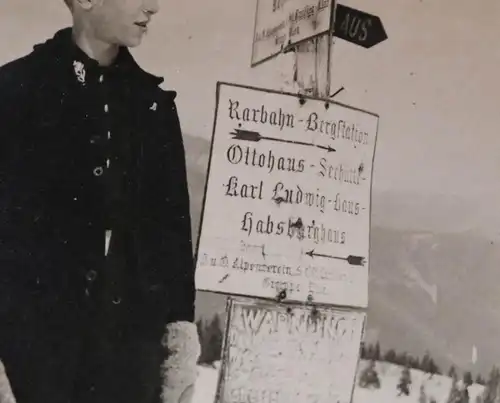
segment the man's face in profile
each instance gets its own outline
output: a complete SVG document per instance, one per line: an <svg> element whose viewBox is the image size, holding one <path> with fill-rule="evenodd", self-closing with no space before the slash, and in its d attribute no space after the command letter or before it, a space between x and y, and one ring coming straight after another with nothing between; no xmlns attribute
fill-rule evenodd
<svg viewBox="0 0 500 403"><path fill-rule="evenodd" d="M93 0L88 2L89 7L84 14L84 18L88 18L88 22L94 33L95 38L105 43L122 46L133 47L138 46L141 42L143 36L147 31L149 23L153 15L159 11L158 0Z"/></svg>

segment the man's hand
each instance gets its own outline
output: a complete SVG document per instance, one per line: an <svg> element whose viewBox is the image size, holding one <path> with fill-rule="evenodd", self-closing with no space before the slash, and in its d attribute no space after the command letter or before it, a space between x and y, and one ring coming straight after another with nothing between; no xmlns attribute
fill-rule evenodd
<svg viewBox="0 0 500 403"><path fill-rule="evenodd" d="M162 341L163 346L167 349L168 357L165 361L162 367L163 386L162 391L162 403L191 403L193 397L195 384L198 374L197 363L201 350L197 329L195 323L179 321L166 325L166 333Z"/></svg>

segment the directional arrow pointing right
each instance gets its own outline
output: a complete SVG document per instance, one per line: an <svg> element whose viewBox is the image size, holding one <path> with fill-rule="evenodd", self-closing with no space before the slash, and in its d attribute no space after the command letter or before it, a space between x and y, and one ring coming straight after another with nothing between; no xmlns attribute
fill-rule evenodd
<svg viewBox="0 0 500 403"><path fill-rule="evenodd" d="M328 152L334 152L337 150L330 146L317 145L312 143L301 142L299 141L288 140L277 138L262 136L259 132L241 129L234 129L234 131L230 133L233 139L238 140L257 142L264 140L272 141L291 144L299 145L303 146L314 147L325 150Z"/></svg>

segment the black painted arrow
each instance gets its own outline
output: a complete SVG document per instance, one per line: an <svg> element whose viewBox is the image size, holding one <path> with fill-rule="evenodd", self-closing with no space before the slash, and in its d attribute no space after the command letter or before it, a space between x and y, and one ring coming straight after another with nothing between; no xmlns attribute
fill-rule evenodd
<svg viewBox="0 0 500 403"><path fill-rule="evenodd" d="M360 256L356 256L350 255L347 257L339 257L330 255L315 253L313 248L313 250L305 253L312 258L318 256L316 257L321 257L340 260L344 260L348 262L350 265L359 266L364 266L365 262L365 258Z"/></svg>
<svg viewBox="0 0 500 403"><path fill-rule="evenodd" d="M377 16L352 8L339 4L337 4L335 13L334 36L363 47L370 48L384 41L388 38L387 34L380 18Z"/></svg>
<svg viewBox="0 0 500 403"><path fill-rule="evenodd" d="M285 143L314 147L318 148L323 149L329 152L335 152L336 150L329 146L323 146L310 143L282 139L262 136L259 132L239 129L235 129L235 131L230 133L233 137L233 139L240 140L258 142L262 140L266 140Z"/></svg>

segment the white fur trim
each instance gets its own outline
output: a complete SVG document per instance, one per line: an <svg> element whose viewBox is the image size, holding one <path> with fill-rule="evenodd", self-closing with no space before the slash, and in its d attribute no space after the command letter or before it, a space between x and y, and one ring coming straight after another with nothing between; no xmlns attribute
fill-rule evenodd
<svg viewBox="0 0 500 403"><path fill-rule="evenodd" d="M163 364L161 369L163 381L162 394L162 399L163 403L190 403L193 397L194 387L198 374L197 361L201 352L200 344L197 329L195 323L179 321L166 325L166 333L163 338L162 343L168 352L168 357Z"/></svg>
<svg viewBox="0 0 500 403"><path fill-rule="evenodd" d="M16 399L14 398L10 383L7 376L5 368L1 360L0 361L0 403L16 403Z"/></svg>

